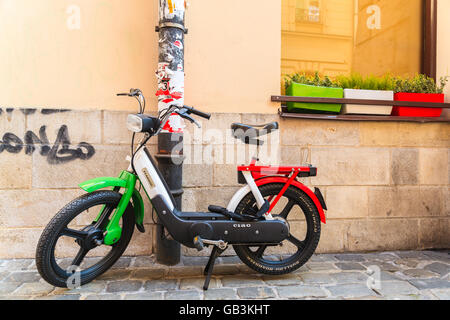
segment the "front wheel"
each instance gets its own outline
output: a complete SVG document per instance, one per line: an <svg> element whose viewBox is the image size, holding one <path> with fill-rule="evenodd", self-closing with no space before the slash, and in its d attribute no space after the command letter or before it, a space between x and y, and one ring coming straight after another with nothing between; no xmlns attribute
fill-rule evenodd
<svg viewBox="0 0 450 320"><path fill-rule="evenodd" d="M121 219L122 234L118 242L111 246L102 245L106 227L113 212L117 207L122 197L120 193L112 191L97 191L77 198L67 205L52 219L43 232L38 243L36 254L36 266L41 276L49 283L55 286L64 288L72 286L83 285L92 281L110 268L120 257L128 246L134 230L135 218L131 204L128 206Z"/></svg>
<svg viewBox="0 0 450 320"><path fill-rule="evenodd" d="M278 217L286 220L290 227L290 233L288 238L277 246L269 246L265 245L261 246L234 245L234 250L242 261L252 269L260 273L271 275L279 275L291 273L302 266L310 259L317 247L319 242L321 230L320 216L316 207L311 199L301 190L291 185L271 212L274 218ZM254 214L258 212L256 201L251 191L239 203L235 212L239 214ZM276 198L284 186L284 184L273 183L259 187L260 191L265 200L270 202Z"/></svg>

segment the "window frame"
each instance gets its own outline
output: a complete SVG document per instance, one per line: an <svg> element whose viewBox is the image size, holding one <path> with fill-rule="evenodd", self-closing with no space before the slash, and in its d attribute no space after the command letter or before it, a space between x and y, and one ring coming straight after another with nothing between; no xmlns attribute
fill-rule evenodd
<svg viewBox="0 0 450 320"><path fill-rule="evenodd" d="M437 0L423 0L423 33L422 40L423 38L422 59L421 72L426 75L436 80L437 70Z"/></svg>

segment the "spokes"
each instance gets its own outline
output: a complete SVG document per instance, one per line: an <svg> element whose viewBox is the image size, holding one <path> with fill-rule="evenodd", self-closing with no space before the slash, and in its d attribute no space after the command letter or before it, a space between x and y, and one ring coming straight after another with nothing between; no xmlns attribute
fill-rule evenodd
<svg viewBox="0 0 450 320"><path fill-rule="evenodd" d="M287 219L287 217L290 212L295 204L295 201L293 200L289 200L289 201L285 207L279 215L281 217L285 219Z"/></svg>
<svg viewBox="0 0 450 320"><path fill-rule="evenodd" d="M110 206L105 206L99 218L94 225L95 228L103 230L105 229L109 222L109 217L114 209L114 208Z"/></svg>
<svg viewBox="0 0 450 320"><path fill-rule="evenodd" d="M71 229L66 227L62 230L61 235L70 237L74 238L78 240L82 240L82 241L87 237L88 233L89 232L83 231L79 231Z"/></svg>
<svg viewBox="0 0 450 320"><path fill-rule="evenodd" d="M303 250L305 247L305 242L303 241L301 241L293 236L291 233L288 238L285 240L287 240L296 246L298 249Z"/></svg>
<svg viewBox="0 0 450 320"><path fill-rule="evenodd" d="M89 250L84 248L85 247L80 247L80 249L77 254L74 260L73 260L71 265L74 266L80 266L87 253L89 252Z"/></svg>
<svg viewBox="0 0 450 320"><path fill-rule="evenodd" d="M274 214L275 217L280 217L287 220L290 213L294 207L298 202L294 199L288 199L288 201L283 204L279 203L280 207L283 208L278 214ZM300 252L304 250L306 246L306 240L302 241L295 237L291 234L289 234L285 241L289 242L294 245L298 249L295 251ZM252 252L255 258L263 258L265 252L268 246L269 245L264 245L256 248L256 250ZM266 199L270 202L276 196L270 196ZM284 247L282 242L279 247ZM255 207L250 208L253 210ZM284 205L284 207L281 206Z"/></svg>
<svg viewBox="0 0 450 320"><path fill-rule="evenodd" d="M71 264L71 266L74 266L79 267L87 254L90 250L90 249L85 247L85 243L88 237L88 232L84 231L80 231L72 229L71 229L67 227L62 230L61 234L62 236L66 236L77 239L75 241L80 247L78 252Z"/></svg>
<svg viewBox="0 0 450 320"><path fill-rule="evenodd" d="M72 262L71 266L75 266L79 267L90 250L95 248L100 245L103 234L102 230L94 229L92 225L80 230L75 230L68 227L63 228L60 234L62 236L66 236L75 239L75 243L80 247L76 256Z"/></svg>
<svg viewBox="0 0 450 320"><path fill-rule="evenodd" d="M256 250L255 254L257 257L262 257L265 250L266 250L267 246L263 246L259 247L257 251Z"/></svg>
<svg viewBox="0 0 450 320"><path fill-rule="evenodd" d="M293 244L298 249L297 251L299 252L304 250L306 242L298 239L291 234L290 234L288 238L285 240ZM257 258L262 258L266 249L267 249L268 245L264 245L257 248L256 251L252 251L256 259Z"/></svg>

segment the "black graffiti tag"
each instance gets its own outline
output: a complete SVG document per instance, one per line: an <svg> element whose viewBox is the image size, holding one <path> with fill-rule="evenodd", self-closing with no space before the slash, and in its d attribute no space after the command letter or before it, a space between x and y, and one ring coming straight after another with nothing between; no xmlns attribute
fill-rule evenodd
<svg viewBox="0 0 450 320"><path fill-rule="evenodd" d="M91 158L95 155L95 148L88 143L84 142L79 143L75 148L72 149L67 125L62 125L58 132L56 139L52 147L50 144L46 132L46 126L42 126L39 131L39 137L32 131L25 132L24 143L19 137L12 133L5 133L0 144L0 153L7 152L14 154L19 154L25 147L25 153L28 155L32 155L36 150L36 146L40 146L40 154L47 157L48 164L61 164L76 160L76 159L87 160Z"/></svg>
<svg viewBox="0 0 450 320"><path fill-rule="evenodd" d="M76 159L87 160L91 158L95 155L95 150L93 146L85 142L81 142L76 149L70 149L70 140L68 134L68 130L67 126L63 125L59 131L54 145L50 151L47 159L50 164L57 164L66 163L72 161Z"/></svg>

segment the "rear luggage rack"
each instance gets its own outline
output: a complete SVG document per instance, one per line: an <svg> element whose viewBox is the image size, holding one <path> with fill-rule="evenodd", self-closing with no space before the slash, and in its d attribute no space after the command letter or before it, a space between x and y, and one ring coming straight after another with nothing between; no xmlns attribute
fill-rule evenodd
<svg viewBox="0 0 450 320"><path fill-rule="evenodd" d="M282 166L278 167L274 166L259 166L251 165L247 166L238 166L238 184L245 184L247 183L244 177L243 172L251 172L254 179L257 179L266 176L270 175L277 176L277 175L288 176L293 172L298 171L298 177L304 178L309 177L313 177L317 176L317 168L311 165L310 166L290 167Z"/></svg>

